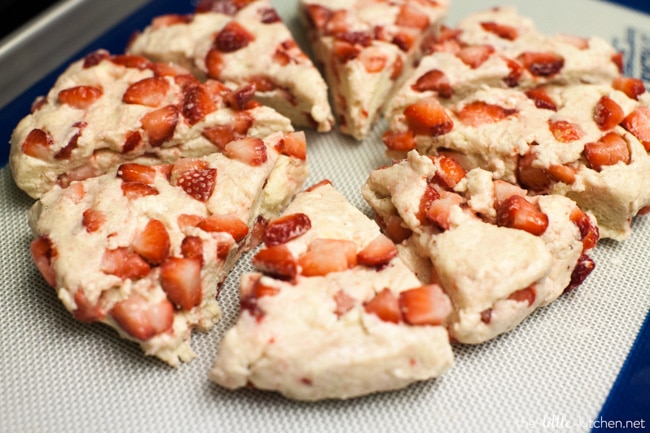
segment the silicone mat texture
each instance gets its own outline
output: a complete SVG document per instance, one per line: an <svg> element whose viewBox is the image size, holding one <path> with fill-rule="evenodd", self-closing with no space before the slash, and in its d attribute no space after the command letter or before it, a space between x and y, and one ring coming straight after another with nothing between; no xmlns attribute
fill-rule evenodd
<svg viewBox="0 0 650 433"><path fill-rule="evenodd" d="M515 330L481 346L456 346L454 367L440 379L416 384L403 390L344 401L305 403L290 401L274 393L247 389L231 392L209 382L207 375L224 332L235 322L239 306L237 287L238 276L250 269L250 256L244 256L224 285L220 299L225 317L212 331L192 337L198 359L174 369L153 358L145 357L137 346L119 338L113 330L101 325L85 325L74 320L37 272L29 257L30 232L25 215L33 202L14 185L8 166L0 168L0 380L0 432L284 432L455 432L590 431L621 368L650 307L648 280L650 261L646 252L650 228L649 216L635 219L633 236L625 242L601 241L592 255L598 267L581 287L535 313ZM642 68L645 53L650 51L650 17L627 9L591 0L548 0L544 2L510 1L523 14L534 18L542 31L602 36L627 53L627 74L646 78ZM366 140L358 143L335 132L324 134L307 131L311 171L308 185L327 177L356 206L371 216L359 190L371 170L386 163L380 138L386 125L381 121ZM189 1L155 0L126 22L142 23L169 6L168 13L191 9ZM448 21L450 25L468 13L494 6L491 1L453 0ZM273 3L301 42L303 31L296 17L296 1L277 0ZM119 26L100 40L103 46L116 53L130 28ZM8 140L15 119L27 114L14 111L19 104L12 103L13 112L1 111L3 139ZM34 96L28 91L17 101L27 108Z"/></svg>

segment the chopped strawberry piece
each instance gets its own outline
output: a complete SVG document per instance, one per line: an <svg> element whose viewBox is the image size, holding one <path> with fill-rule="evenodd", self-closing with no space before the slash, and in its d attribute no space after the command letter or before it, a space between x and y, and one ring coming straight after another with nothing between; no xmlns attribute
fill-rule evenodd
<svg viewBox="0 0 650 433"><path fill-rule="evenodd" d="M409 130L403 132L399 132L388 130L382 134L382 140L388 149L400 152L406 152L415 148L417 143L415 142L413 132Z"/></svg>
<svg viewBox="0 0 650 433"><path fill-rule="evenodd" d="M100 49L90 53L84 57L83 64L83 68L86 69L93 67L97 65L102 61L109 58L110 54L105 49Z"/></svg>
<svg viewBox="0 0 650 433"><path fill-rule="evenodd" d="M538 236L542 235L546 230L549 223L548 216L539 209L539 207L525 199L523 196L513 195L503 202L497 209L497 225L504 227L519 229Z"/></svg>
<svg viewBox="0 0 650 433"><path fill-rule="evenodd" d="M624 118L621 124L624 128L637 138L643 145L646 151L650 152L650 108L643 106L639 106Z"/></svg>
<svg viewBox="0 0 650 433"><path fill-rule="evenodd" d="M448 297L439 285L435 284L429 284L423 286L407 290L399 293L399 305L405 322L411 325L427 325L438 326L444 324L447 318L452 311L452 306Z"/></svg>
<svg viewBox="0 0 650 433"><path fill-rule="evenodd" d="M579 230L583 244L583 252L596 246L600 236L598 227L584 211L577 207L575 207L570 214L570 220L575 223Z"/></svg>
<svg viewBox="0 0 650 433"><path fill-rule="evenodd" d="M214 214L205 218L198 224L198 228L207 232L222 232L230 234L237 243L241 242L248 234L249 230L247 224L234 214Z"/></svg>
<svg viewBox="0 0 650 433"><path fill-rule="evenodd" d="M297 259L300 266L300 273L305 276L323 276L333 272L339 272L344 271L356 265L356 244L352 241L337 239L332 239L318 238L311 241L306 252Z"/></svg>
<svg viewBox="0 0 650 433"><path fill-rule="evenodd" d="M306 160L307 156L307 150L306 139L304 131L296 131L285 134L283 138L280 139L276 146L279 153L302 160Z"/></svg>
<svg viewBox="0 0 650 433"><path fill-rule="evenodd" d="M272 7L261 10L260 12L261 18L260 16L260 21L265 24L270 24L278 22L282 21L281 20L281 18L273 7Z"/></svg>
<svg viewBox="0 0 650 433"><path fill-rule="evenodd" d="M91 303L87 298L83 289L82 288L78 288L74 295L74 300L76 307L72 313L76 320L86 323L90 323L100 321L104 319L106 315L106 313L100 305Z"/></svg>
<svg viewBox="0 0 650 433"><path fill-rule="evenodd" d="M174 319L174 309L172 304L166 299L156 303L151 303L138 295L133 295L125 300L116 303L109 313L116 322L127 334L136 339L146 341L157 335L171 330Z"/></svg>
<svg viewBox="0 0 650 433"><path fill-rule="evenodd" d="M126 54L118 54L110 57L110 61L115 64L123 66L128 68L132 68L141 70L152 69L152 62L143 56Z"/></svg>
<svg viewBox="0 0 650 433"><path fill-rule="evenodd" d="M82 215L82 224L85 228L88 233L92 233L98 231L103 225L106 221L106 216L104 212L91 208L84 211Z"/></svg>
<svg viewBox="0 0 650 433"><path fill-rule="evenodd" d="M234 122L233 126L235 133L239 134L242 136L246 135L253 124L254 120L251 115L251 114L245 111L240 112L236 113Z"/></svg>
<svg viewBox="0 0 650 433"><path fill-rule="evenodd" d="M167 258L170 252L171 243L169 234L164 224L159 219L151 219L140 233L136 237L132 243L133 250L141 256L148 262L153 265L159 265Z"/></svg>
<svg viewBox="0 0 650 433"><path fill-rule="evenodd" d="M172 178L175 182L174 184L180 187L189 195L198 201L207 202L214 192L217 176L217 168L204 168L202 169L192 169L183 171L175 176L172 173Z"/></svg>
<svg viewBox="0 0 650 433"><path fill-rule="evenodd" d="M417 219L423 224L427 221L426 216L429 209L434 201L440 199L440 194L436 188L432 184L427 184L427 185L421 198L420 197L419 207L418 211L416 215Z"/></svg>
<svg viewBox="0 0 650 433"><path fill-rule="evenodd" d="M41 236L32 241L30 245L30 251L36 267L49 285L56 288L56 273L52 265L53 259L57 257L57 252L51 240L46 236Z"/></svg>
<svg viewBox="0 0 650 433"><path fill-rule="evenodd" d="M413 46L415 42L416 36L412 30L413 29L405 29L396 33L391 41L395 45L404 52L409 52Z"/></svg>
<svg viewBox="0 0 650 433"><path fill-rule="evenodd" d="M235 133L233 127L230 125L216 125L208 127L203 130L202 135L218 148L223 151L226 145L227 144L235 139Z"/></svg>
<svg viewBox="0 0 650 433"><path fill-rule="evenodd" d="M581 285L584 281L591 273L595 268L595 262L590 257L584 254L578 259L578 261L572 272L570 282L565 290L565 291L570 291Z"/></svg>
<svg viewBox="0 0 650 433"><path fill-rule="evenodd" d="M338 38L342 35L347 34L350 30L350 17L348 11L345 9L340 9L333 11L330 17L327 22L324 30L325 34L334 36ZM354 44L354 41L349 41L350 43Z"/></svg>
<svg viewBox="0 0 650 433"><path fill-rule="evenodd" d="M426 218L434 223L443 230L448 230L450 227L450 216L452 207L453 207L463 204L463 199L460 195L444 191L440 198L432 202L426 213Z"/></svg>
<svg viewBox="0 0 650 433"><path fill-rule="evenodd" d="M142 116L141 121L141 126L147 135L150 145L154 147L160 146L162 144L173 137L178 121L179 115L178 108L174 105L168 105L156 110L149 112Z"/></svg>
<svg viewBox="0 0 650 433"><path fill-rule="evenodd" d="M205 116L215 111L217 107L204 86L200 85L195 85L185 88L181 112L192 126L205 118Z"/></svg>
<svg viewBox="0 0 650 433"><path fill-rule="evenodd" d="M332 15L332 11L326 7L316 4L308 4L306 7L306 11L307 19L312 27L318 30L323 30L329 21Z"/></svg>
<svg viewBox="0 0 650 433"><path fill-rule="evenodd" d="M154 195L158 195L159 191L154 187L143 183L135 182L123 182L121 185L121 189L123 193L129 200L133 200L144 197Z"/></svg>
<svg viewBox="0 0 650 433"><path fill-rule="evenodd" d="M491 22L481 22L480 24L483 29L488 32L492 33L501 38L512 41L516 40L518 36L518 32L515 27L511 26L490 21Z"/></svg>
<svg viewBox="0 0 650 433"><path fill-rule="evenodd" d="M135 104L156 107L160 105L165 99L170 87L169 81L162 77L155 76L151 77L145 78L130 85L125 92L122 99L126 104Z"/></svg>
<svg viewBox="0 0 650 433"><path fill-rule="evenodd" d="M534 76L549 77L559 73L564 66L564 58L558 54L550 52L524 52L517 58L528 71Z"/></svg>
<svg viewBox="0 0 650 433"><path fill-rule="evenodd" d="M333 185L332 184L331 180L327 179L324 179L308 187L303 191L306 192L310 192L315 190L323 186L329 185Z"/></svg>
<svg viewBox="0 0 650 433"><path fill-rule="evenodd" d="M624 72L624 62L623 55L622 51L614 54L611 58L612 62L616 65L620 73L623 74Z"/></svg>
<svg viewBox="0 0 650 433"><path fill-rule="evenodd" d="M390 80L396 80L401 76L403 69L403 64L404 64L403 60L401 56L397 56L394 61L392 69L390 78L392 79Z"/></svg>
<svg viewBox="0 0 650 433"><path fill-rule="evenodd" d="M259 270L264 273L279 278L293 279L298 273L298 265L296 260L286 245L282 244L262 249L253 256L252 261L253 265Z"/></svg>
<svg viewBox="0 0 650 433"><path fill-rule="evenodd" d="M177 221L179 228L183 229L189 227L196 227L204 218L198 215L188 214L182 214L178 216Z"/></svg>
<svg viewBox="0 0 650 433"><path fill-rule="evenodd" d="M437 168L434 180L435 182L448 189L453 189L466 175L466 170L451 157L444 155L439 155L433 158Z"/></svg>
<svg viewBox="0 0 650 433"><path fill-rule="evenodd" d="M79 122L72 125L80 129L69 139L67 144L62 148L54 155L54 159L59 160L63 160L71 158L72 153L78 146L78 141L80 137L83 130L87 124L84 122Z"/></svg>
<svg viewBox="0 0 650 433"><path fill-rule="evenodd" d="M570 122L565 120L555 120L549 119L548 123L549 129L555 138L557 140L564 143L569 143L580 139L586 135L586 134L579 124Z"/></svg>
<svg viewBox="0 0 650 433"><path fill-rule="evenodd" d="M220 79L224 67L224 63L223 54L218 50L213 48L208 51L205 58L204 62L207 70L207 75L209 78L217 80Z"/></svg>
<svg viewBox="0 0 650 433"><path fill-rule="evenodd" d="M362 50L351 43L346 41L340 40L335 40L333 43L332 51L335 58L339 60L342 63L346 63L351 60L357 57Z"/></svg>
<svg viewBox="0 0 650 433"><path fill-rule="evenodd" d="M551 164L547 170L549 177L556 182L561 182L570 185L574 183L576 179L577 170L569 165Z"/></svg>
<svg viewBox="0 0 650 433"><path fill-rule="evenodd" d="M501 121L506 118L517 113L517 109L507 109L500 106L486 103L482 101L476 101L466 104L457 114L459 120L463 123L470 126L475 127L488 123L495 123Z"/></svg>
<svg viewBox="0 0 650 433"><path fill-rule="evenodd" d="M593 142L585 144L583 154L588 163L589 167L597 171L601 171L604 167L614 165L620 162L627 164L630 162L630 151L627 143L623 137L613 131L605 135L597 142Z"/></svg>
<svg viewBox="0 0 650 433"><path fill-rule="evenodd" d="M262 242L263 236L267 226L268 226L268 220L264 217L262 215L258 215L250 231L250 235L246 245L246 250L252 250L258 247Z"/></svg>
<svg viewBox="0 0 650 433"><path fill-rule="evenodd" d="M396 18L395 25L402 27L408 27L423 30L428 27L430 18L415 5L411 3L405 3L401 6Z"/></svg>
<svg viewBox="0 0 650 433"><path fill-rule="evenodd" d="M99 88L94 86L89 86L81 85L61 90L58 94L58 98L61 103L80 109L85 109L89 107L103 95L103 91Z"/></svg>
<svg viewBox="0 0 650 433"><path fill-rule="evenodd" d="M630 99L638 100L638 97L646 91L644 83L641 79L629 77L616 77L612 83L612 87L617 90L621 91L627 95Z"/></svg>
<svg viewBox="0 0 650 433"><path fill-rule="evenodd" d="M478 68L480 66L495 52L494 48L490 45L474 45L470 46L462 47L456 55L462 62L474 69Z"/></svg>
<svg viewBox="0 0 650 433"><path fill-rule="evenodd" d="M600 129L604 131L611 129L618 125L623 120L625 116L623 109L614 100L607 96L602 96L594 110L594 120Z"/></svg>
<svg viewBox="0 0 650 433"><path fill-rule="evenodd" d="M229 53L237 51L244 48L254 41L255 37L249 31L236 21L231 21L225 25L215 38L214 43L214 47L221 52Z"/></svg>
<svg viewBox="0 0 650 433"><path fill-rule="evenodd" d="M160 277L161 285L167 296L170 302L179 308L187 311L200 304L202 299L201 284L201 265L198 260L178 257L169 257L160 267Z"/></svg>
<svg viewBox="0 0 650 433"><path fill-rule="evenodd" d="M382 231L388 237L395 243L398 244L409 238L412 234L412 231L402 225L402 220L399 216L395 215L391 215L384 219L376 215L376 220Z"/></svg>
<svg viewBox="0 0 650 433"><path fill-rule="evenodd" d="M383 71L386 66L388 60L386 54L379 48L371 46L360 51L359 59L363 65L366 72L371 73L375 73Z"/></svg>
<svg viewBox="0 0 650 433"><path fill-rule="evenodd" d="M508 75L503 79L504 83L509 87L515 87L518 85L524 70L523 66L518 62L509 58L502 56L502 59L506 62L507 66L510 71Z"/></svg>
<svg viewBox="0 0 650 433"><path fill-rule="evenodd" d="M533 305L535 301L536 297L536 289L534 285L532 286L512 292L508 297L509 300L513 300L517 302L526 302L529 307Z"/></svg>
<svg viewBox="0 0 650 433"><path fill-rule="evenodd" d="M426 98L406 107L404 111L405 120L409 128L415 135L438 136L443 135L449 132L453 129L454 123L445 110L436 99L430 98Z"/></svg>
<svg viewBox="0 0 650 433"><path fill-rule="evenodd" d="M200 237L196 236L186 236L181 243L181 254L184 258L197 260L202 266L204 261L203 252L203 241Z"/></svg>
<svg viewBox="0 0 650 433"><path fill-rule="evenodd" d="M393 323L400 323L402 320L402 316L398 298L389 288L385 288L379 292L371 299L364 304L365 311L369 314L373 314L383 321Z"/></svg>
<svg viewBox="0 0 650 433"><path fill-rule="evenodd" d="M43 160L47 160L51 158L51 147L53 144L53 140L51 136L42 129L32 129L28 134L21 146L22 151L29 156Z"/></svg>
<svg viewBox="0 0 650 433"><path fill-rule="evenodd" d="M255 93L256 87L251 84L247 84L236 89L226 94L224 99L227 104L232 108L236 110L242 110L246 109L249 103L252 99Z"/></svg>
<svg viewBox="0 0 650 433"><path fill-rule="evenodd" d="M525 93L528 98L532 100L537 108L542 109L546 109L554 111L557 111L557 107L555 103L552 99L548 94L545 89L541 88L534 88L526 91Z"/></svg>
<svg viewBox="0 0 650 433"><path fill-rule="evenodd" d="M433 91L437 92L438 96L442 98L449 98L452 96L453 92L450 82L445 73L437 69L433 69L428 71L418 78L411 88L416 91L422 92L427 91Z"/></svg>
<svg viewBox="0 0 650 433"><path fill-rule="evenodd" d="M106 250L103 255L101 262L101 271L107 274L115 275L123 279L136 279L146 277L150 270L150 266L141 256L127 248L123 247L119 247L111 250Z"/></svg>
<svg viewBox="0 0 650 433"><path fill-rule="evenodd" d="M282 216L275 219L271 220L266 228L263 238L263 241L268 247L283 244L303 235L311 229L311 221L308 215L301 213L295 213Z"/></svg>
<svg viewBox="0 0 650 433"><path fill-rule="evenodd" d="M266 146L261 139L252 137L246 137L241 139L229 142L224 146L223 153L229 158L237 160L251 166L259 166L263 164L267 161L267 153Z"/></svg>
<svg viewBox="0 0 650 433"><path fill-rule="evenodd" d="M397 256L397 250L395 244L389 238L382 234L380 234L363 248L357 255L357 263L360 265L370 267L380 268L384 266Z"/></svg>
<svg viewBox="0 0 650 433"><path fill-rule="evenodd" d="M548 175L547 171L543 168L535 165L537 158L536 154L530 150L528 153L519 157L517 169L517 180L523 187L536 192L541 192L546 190L551 184L551 180Z"/></svg>
<svg viewBox="0 0 650 433"><path fill-rule="evenodd" d="M125 182L137 182L149 185L153 185L157 172L156 168L152 166L148 166L137 163L123 163L118 167L117 176Z"/></svg>
<svg viewBox="0 0 650 433"><path fill-rule="evenodd" d="M355 299L342 290L339 290L333 297L336 306L334 312L339 318L354 308L357 303Z"/></svg>
<svg viewBox="0 0 650 433"><path fill-rule="evenodd" d="M497 179L493 181L494 196L495 198L495 203L497 207L501 205L504 201L514 195L526 196L527 191L517 185L505 181L503 180Z"/></svg>
<svg viewBox="0 0 650 433"><path fill-rule="evenodd" d="M132 151L138 147L142 141L142 137L140 131L131 131L126 133L124 143L122 147L122 153L125 154ZM75 146L76 148L76 141Z"/></svg>

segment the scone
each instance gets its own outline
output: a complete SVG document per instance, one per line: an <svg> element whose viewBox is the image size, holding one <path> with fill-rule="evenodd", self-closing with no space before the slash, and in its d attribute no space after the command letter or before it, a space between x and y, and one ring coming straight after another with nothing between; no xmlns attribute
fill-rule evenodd
<svg viewBox="0 0 650 433"><path fill-rule="evenodd" d="M165 15L154 18L149 26L134 36L128 45L127 52L144 56L158 62L173 62L189 69L202 80L206 78L217 79L233 87L251 84L255 86L255 99L275 109L289 118L296 127L312 127L320 131L330 131L334 122L328 98L327 87L320 73L298 45L270 2L266 0L233 1L229 0L201 1L192 15Z"/></svg>
<svg viewBox="0 0 650 433"><path fill-rule="evenodd" d="M650 204L650 156L650 110L644 87L635 79L622 77L608 84L549 85L535 88L534 93L520 89L481 87L469 96L445 107L436 97L424 98L408 106L393 119L383 139L391 155L401 155L413 148L421 154L453 154L465 169L480 167L491 172L494 178L516 183L536 194L554 193L564 195L576 201L581 208L595 215L603 237L622 240L630 235L630 220Z"/></svg>
<svg viewBox="0 0 650 433"><path fill-rule="evenodd" d="M139 56L119 54L115 56L101 49L70 65L57 80L46 96L35 102L32 113L23 118L14 130L11 138L10 165L16 185L34 198L38 198L55 185L65 186L74 181L102 174L119 164L130 160L148 163L170 163L181 157L199 157L218 151L233 139L248 136L262 138L274 132L293 130L289 120L272 109L252 101L252 90L250 86L233 90L214 80L202 84L183 68L165 63L155 63Z"/></svg>
<svg viewBox="0 0 650 433"><path fill-rule="evenodd" d="M232 149L257 152L258 160L245 162L228 152L218 152L202 158L181 158L173 164L148 165L126 162L107 174L72 183L67 189L56 185L32 206L28 220L36 238L31 245L31 252L35 263L47 282L56 289L59 298L74 317L84 322L102 322L116 329L120 335L138 343L147 354L155 356L174 366L195 357L190 344L192 329L209 330L221 315L217 299L220 286L242 251L254 246L264 225L259 220L265 185L281 156L276 148L287 137L279 133L266 139L248 138L231 142ZM246 181L242 182L242 172L246 172Z"/></svg>
<svg viewBox="0 0 650 433"><path fill-rule="evenodd" d="M588 254L598 239L598 230L594 220L571 200L559 195L531 196L519 187L501 180L493 180L490 172L477 168L467 172L449 156L428 157L411 150L406 159L372 172L362 190L363 196L374 210L377 218L387 236L402 244L399 256L427 283L439 283L450 298L454 309L448 324L450 335L455 341L472 344L481 343L513 329L536 309L549 304L563 293L580 285L596 266Z"/></svg>
<svg viewBox="0 0 650 433"><path fill-rule="evenodd" d="M259 389L276 391L289 398L301 400L344 399L376 392L402 388L414 382L438 377L450 367L453 357L445 324L451 308L449 300L438 285L421 283L398 257L395 244L381 233L378 226L350 204L329 182L324 181L297 195L282 216L270 222L263 237L265 245L251 259L259 272L243 274L241 281L241 311L236 324L226 334L219 347L216 360L209 374L213 381L229 389L251 386Z"/></svg>
<svg viewBox="0 0 650 433"><path fill-rule="evenodd" d="M369 133L391 91L419 55L421 41L436 32L447 13L449 0L430 1L400 0L388 2L382 1L351 0L346 2L334 0L300 0L309 32L315 58L323 69L330 89L338 124L339 131L361 140Z"/></svg>
<svg viewBox="0 0 650 433"><path fill-rule="evenodd" d="M547 35L536 29L532 20L519 14L514 7L504 6L469 15L460 21L456 27L444 27L438 36L425 41L423 49L425 55L421 58L417 67L395 92L385 109L385 114L389 118L409 105L425 97L436 96L443 105L462 99L481 86L531 88L544 84L609 83L620 75L623 67L621 54L606 41L596 36L585 38L563 34Z"/></svg>

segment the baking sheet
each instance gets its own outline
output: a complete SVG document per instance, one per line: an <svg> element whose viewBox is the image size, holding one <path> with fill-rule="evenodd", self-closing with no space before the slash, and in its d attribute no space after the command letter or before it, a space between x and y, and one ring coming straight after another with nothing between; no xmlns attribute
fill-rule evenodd
<svg viewBox="0 0 650 433"><path fill-rule="evenodd" d="M267 432L466 431L497 432L550 431L590 432L650 307L646 245L650 230L649 216L635 219L632 238L624 242L602 241L592 254L598 267L581 287L534 314L513 332L477 347L456 347L456 365L442 378L414 385L404 390L344 401L297 403L274 394L250 389L227 391L207 381L207 373L217 352L217 345L226 329L234 323L238 309L236 281L241 273L250 269L250 257L244 257L228 279L221 294L224 320L208 333L194 335L193 346L199 357L175 370L156 359L144 356L137 345L121 339L107 326L76 323L31 264L28 248L31 237L25 215L32 201L14 185L7 165L0 170L0 361L0 432L150 432L263 431ZM650 18L637 12L595 0L548 0L541 2L514 0L507 2L535 19L540 30L584 35L596 34L609 40L626 53L628 74L650 80L647 68L650 57ZM385 163L380 137L385 125L382 121L364 142L358 143L335 132L325 134L307 133L311 171L308 185L327 177L352 203L371 215L359 192L370 170ZM144 26L151 17L166 12L188 12L193 4L185 0L154 0L122 20L114 11L109 31L77 52L64 57L44 79L22 93L7 98L11 84L0 78L0 95L8 99L0 114L0 133L4 144L17 121L26 114L34 97L47 91L60 69L89 50L101 47L119 53L131 32ZM305 34L296 17L296 0L277 0L273 3L302 44ZM470 12L494 6L493 1L453 0L448 23L452 24ZM30 33L29 37L56 45L55 30L80 24L54 19ZM90 7L99 7L98 2L68 2ZM6 161L9 146L5 144L2 161Z"/></svg>

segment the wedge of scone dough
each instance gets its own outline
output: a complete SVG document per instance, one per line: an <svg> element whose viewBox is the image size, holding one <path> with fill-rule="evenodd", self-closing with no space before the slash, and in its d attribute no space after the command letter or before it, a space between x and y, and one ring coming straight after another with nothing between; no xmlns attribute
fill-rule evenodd
<svg viewBox="0 0 650 433"><path fill-rule="evenodd" d="M426 282L440 284L451 299L454 310L450 318L449 329L452 338L462 343L481 343L513 329L537 308L549 304L563 293L580 285L594 268L594 262L587 254L598 240L598 230L593 219L568 198L558 195L530 196L519 187L500 180L493 180L489 172L479 169L467 172L448 156L428 157L411 150L406 159L372 172L362 191L386 234L402 245L400 257Z"/></svg>
<svg viewBox="0 0 650 433"><path fill-rule="evenodd" d="M581 208L594 214L603 237L622 240L630 236L630 221L650 204L650 190L646 187L650 182L650 110L644 86L636 86L638 80L622 78L609 84L548 85L536 88L535 95L520 89L481 87L469 96L444 107L436 97L424 98L408 106L392 120L390 130L384 138L391 156L403 155L410 149L416 149L421 155L451 154L467 169L478 167L489 170L494 178L518 184L535 194L562 194L574 200Z"/></svg>
<svg viewBox="0 0 650 433"><path fill-rule="evenodd" d="M101 176L75 182L66 188L55 186L32 206L29 222L36 238L31 245L31 252L36 265L68 310L82 322L103 322L116 329L122 336L138 343L146 354L155 356L174 366L195 357L190 344L192 329L209 330L221 315L217 299L219 287L241 253L258 242L251 237L258 229L267 183L281 156L277 149L282 140L295 133L278 133L263 140L251 137L231 142L224 153L217 152L202 158L180 158L173 164L146 165L128 162ZM243 160L241 154L255 154L259 159ZM290 183L302 185L302 181L288 179ZM246 172L246 182L242 181L241 173ZM296 193L285 189L284 194Z"/></svg>
<svg viewBox="0 0 650 433"><path fill-rule="evenodd" d="M390 93L418 56L421 42L427 37L436 33L448 10L449 1L424 1L402 0L388 2L359 0L344 1L336 0L300 0L309 32L314 55L325 72L325 76L331 92L339 131L360 140L369 133Z"/></svg>
<svg viewBox="0 0 650 433"><path fill-rule="evenodd" d="M421 283L398 257L394 243L381 234L378 226L350 204L329 182L323 182L297 195L282 216L270 222L263 238L265 244L252 259L259 272L245 274L241 281L241 310L237 323L225 334L209 377L221 386L231 389L249 386L278 392L289 398L301 400L344 399L376 392L402 388L414 382L438 377L449 368L453 358L445 323L451 308L447 297L437 285Z"/></svg>
<svg viewBox="0 0 650 433"><path fill-rule="evenodd" d="M200 79L210 78L219 80L235 87L250 84L255 85L255 98L264 104L274 108L290 119L296 127L312 127L322 132L331 130L334 121L330 106L325 82L312 62L297 44L290 32L268 0L239 1L225 0L200 1L193 15L165 15L154 18L151 24L130 41L127 52L144 56L158 62L172 62L188 68Z"/></svg>
<svg viewBox="0 0 650 433"><path fill-rule="evenodd" d="M102 174L120 163L131 160L147 163L170 163L181 157L200 157L220 150L233 139L249 136L261 138L278 131L287 132L293 130L289 120L272 109L252 101L252 87L244 87L232 90L217 81L199 82L186 69L161 63L154 63L142 57L130 55L112 55L101 49L70 65L57 80L46 96L35 102L32 113L21 120L14 130L11 139L10 165L16 184L32 197L38 198L55 185L67 186L71 182Z"/></svg>
<svg viewBox="0 0 650 433"><path fill-rule="evenodd" d="M543 84L610 83L622 74L622 56L616 49L598 36L580 37L563 34L548 35L539 31L531 19L520 15L514 7L503 6L468 15L454 27L445 27L439 35L426 41L423 47L424 54L414 71L409 74L391 98L385 109L386 117L391 118L407 106L425 97L436 96L443 105L457 101L483 86L506 88L513 87L532 89Z"/></svg>

